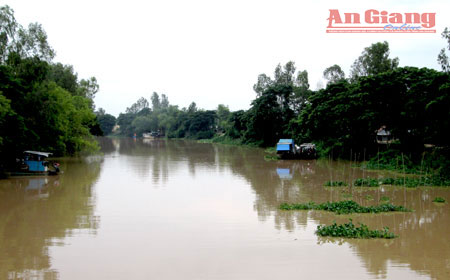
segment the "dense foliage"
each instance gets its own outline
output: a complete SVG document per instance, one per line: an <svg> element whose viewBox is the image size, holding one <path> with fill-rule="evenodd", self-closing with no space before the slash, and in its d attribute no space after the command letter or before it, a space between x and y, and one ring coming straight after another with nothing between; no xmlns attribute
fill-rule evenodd
<svg viewBox="0 0 450 280"><path fill-rule="evenodd" d="M0 10L1 23L0 28L0 147L1 161L0 166L20 155L25 150L41 150L51 152L57 155L72 154L85 150L97 150L97 145L92 137L92 133L101 134L96 117L93 111L94 107L93 100L95 93L99 90L95 77L88 80L79 80L72 66L52 62L54 55L53 49L48 45L46 33L39 24L30 24L27 30L15 21L13 10L4 5Z"/></svg>
<svg viewBox="0 0 450 280"><path fill-rule="evenodd" d="M72 66L51 62L56 52L48 45L46 34L40 24L30 24L26 29L15 21L14 13L8 6L0 7L0 151L10 157L25 149L46 150L58 154L75 153L81 150L96 148L90 136L116 134L127 136L140 136L145 133L173 138L210 139L214 142L239 143L271 147L281 138L294 138L297 144L304 142L314 142L322 156L339 157L354 160L371 159L366 167L373 168L401 169L406 172L433 172L446 180L450 180L450 139L447 132L450 128L450 75L448 71L448 61L445 48L438 58L444 72L425 68L399 67L398 58L389 58L390 49L387 42L375 43L365 49L353 64L348 79L339 65L333 65L325 69L324 76L328 81L326 87L316 91L310 90L307 70L297 71L294 62L276 66L272 77L261 73L253 87L256 95L249 109L232 112L222 103L214 110L199 109L193 101L186 109L171 105L166 95L154 92L149 99L143 97L138 100L116 118L101 109L94 113L95 108L93 99L99 87L95 78L79 80ZM379 145L376 140L376 132L383 127L390 133L392 140L390 145ZM442 34L450 49L449 33L447 28ZM436 148L427 151L423 145ZM373 157L379 152L385 153L381 156Z"/></svg>
<svg viewBox="0 0 450 280"><path fill-rule="evenodd" d="M442 169L442 174L448 171L450 164L440 164L450 158L448 150L450 123L450 78L448 73L425 68L405 67L398 67L398 58L390 59L388 42L374 44L364 50L360 57L355 60L350 78L346 79L343 70L336 64L324 70L324 75L329 81L326 88L315 91L309 89L308 75L307 71L297 71L293 62L277 66L272 77L265 74L260 74L254 87L256 95L249 110L230 112L226 106L220 104L214 112L197 109L195 103L180 110L177 106L169 105L167 97L163 95L164 104L159 101L159 95L155 93L151 98L153 107L149 109L149 102L144 98L139 100L119 116L120 133L124 135L140 134L149 131L159 131L164 136L178 138L183 137L196 139L213 138L213 142L242 143L263 146L273 146L279 138L294 138L296 143L315 142L321 155L358 160L368 159L382 151L394 151L396 162L376 162L385 165L395 164L410 172L420 164L425 144L440 147L426 163L430 170ZM379 145L376 140L376 132L383 127L392 134L392 145Z"/></svg>

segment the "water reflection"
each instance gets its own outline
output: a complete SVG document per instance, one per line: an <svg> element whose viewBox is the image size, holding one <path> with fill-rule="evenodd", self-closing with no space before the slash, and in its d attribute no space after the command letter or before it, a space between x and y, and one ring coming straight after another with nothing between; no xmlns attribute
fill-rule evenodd
<svg viewBox="0 0 450 280"><path fill-rule="evenodd" d="M422 274L428 275L436 279L444 279L449 277L450 259L450 244L448 240L448 233L450 229L448 204L439 206L432 202L433 198L439 196L444 197L449 201L449 189L435 188L425 188L411 189L396 187L365 188L353 187L351 183L354 179L369 176L375 177L385 175L380 173L360 170L352 167L350 162L338 162L322 160L316 161L293 161L267 162L259 160L257 165L253 162L232 164L231 168L249 181L256 194L255 208L262 222L273 216L276 229L282 229L301 232L309 224L314 227L319 224L329 224L334 221L341 222L347 222L351 217L356 223L360 222L375 228L389 227L399 238L392 240L366 240L319 238L318 244L331 243L340 244L347 243L363 261L368 271L374 275L385 277L388 264L404 265ZM375 215L350 215L338 216L331 213L316 211L299 211L289 212L276 210L282 202L306 202L311 201L320 202L341 200L350 198L363 205L372 205L382 203L387 197L393 204L402 205L415 211L411 213L399 213ZM324 183L330 180L344 181L349 183L350 187L340 188L324 188ZM244 161L248 156L235 155ZM388 176L399 176L391 174Z"/></svg>
<svg viewBox="0 0 450 280"><path fill-rule="evenodd" d="M352 182L355 178L384 175L353 168L351 163L342 161L265 161L263 150L251 148L180 141L100 138L104 158L92 157L84 160L74 159L61 159L63 175L55 177L0 180L0 279L41 278L50 279L59 277L77 279L73 266L73 255L87 254L91 258L86 261L80 260L79 268L91 271L93 278L126 278L143 279L152 277L160 279L218 279L249 278L256 273L262 279L291 277L300 270L301 265L326 262L320 275L333 276L335 272L330 264L336 257L336 264L348 262L349 269L363 267L366 271L350 270L351 278L388 278L394 267L405 267L427 277L442 279L449 278L450 249L448 240L450 205L436 205L431 201L438 195L450 200L448 189L432 188L407 189L398 187L362 188L354 187L328 188L323 185L328 180ZM327 212L313 211L281 211L277 208L282 202L335 201L350 197L362 205L373 205L389 199L392 203L414 209L411 213L339 216ZM318 224L347 222L350 216L355 223L362 222L373 228L389 227L399 238L392 240L364 240L317 238L313 232ZM78 236L82 235L95 236L95 242ZM59 246L76 240L77 246ZM329 259L323 257L315 252L323 252ZM53 248L53 256L49 256L49 248Z"/></svg>
<svg viewBox="0 0 450 280"><path fill-rule="evenodd" d="M372 240L332 239L318 238L318 244L331 243L339 244L347 243L361 259L370 273L377 276L386 277L388 264L405 265L418 272L439 279L448 277L450 254L450 245L447 241L450 230L448 203L440 208L430 201L438 195L449 199L448 190L436 188L409 189L397 187L382 187L373 189L353 187L352 183L356 178L382 176L386 174L362 170L352 167L352 162L323 160L315 161L265 161L263 152L257 149L220 145L199 144L191 142L171 141L143 143L153 148L145 149L153 168L151 176L160 176L162 170L176 173L179 166L173 162L187 161L190 173L194 176L197 169L206 168L223 170L230 169L234 175L243 178L249 182L255 194L254 208L260 220L265 221L273 218L275 226L278 230L296 231L300 232L308 226L315 227L319 224L328 224L334 221L347 222L350 216L356 223L360 222L374 228L388 227L401 238L390 240ZM372 205L380 203L388 197L392 203L414 209L413 213L396 213L392 214L337 216L331 213L312 211L285 212L277 209L282 202L314 202L336 201L349 198L363 205ZM344 181L350 183L348 188L324 188L325 181Z"/></svg>
<svg viewBox="0 0 450 280"><path fill-rule="evenodd" d="M87 234L95 234L99 221L93 214L95 198L92 192L93 182L98 178L101 162L97 160L90 162L65 159L61 159L61 169L65 171L64 175L47 177L14 178L0 181L0 279L54 279L58 278L58 272L50 268L51 264L48 247L52 245L60 245L64 243L64 238L71 235L73 230L85 229Z"/></svg>
<svg viewBox="0 0 450 280"><path fill-rule="evenodd" d="M322 160L302 161L264 161L264 151L258 149L221 145L203 144L187 141L146 140L114 139L118 154L125 156L125 160L135 174L141 177L151 177L155 187L166 183L168 179L176 177L186 169L193 179L198 173L211 172L220 176L228 176L227 172L248 182L255 195L253 206L258 215L258 219L263 222L272 220L277 230L304 234L307 228L314 230L318 224L328 224L334 221L347 222L350 216L355 223L362 222L373 228L382 228L387 225L399 238L392 240L362 240L317 238L317 244L347 244L363 262L368 272L377 277L387 277L388 266L408 266L419 273L439 279L448 277L450 254L450 247L447 236L450 229L448 204L440 207L431 202L434 197L441 196L449 200L448 190L436 188L410 189L395 187L382 187L374 189L353 187L352 182L357 178L382 176L386 174L362 170L353 167L351 162ZM393 203L414 209L413 213L397 213L393 214L337 216L331 213L315 211L299 211L293 212L279 211L278 206L283 202L314 202L336 201L350 198L363 205L377 205L387 198ZM324 188L325 181L344 181L349 183L349 187L339 188Z"/></svg>

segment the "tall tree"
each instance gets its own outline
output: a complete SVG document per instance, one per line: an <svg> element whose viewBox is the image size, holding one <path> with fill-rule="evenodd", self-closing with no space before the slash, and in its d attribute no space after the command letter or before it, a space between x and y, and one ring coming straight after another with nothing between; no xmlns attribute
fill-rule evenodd
<svg viewBox="0 0 450 280"><path fill-rule="evenodd" d="M149 107L149 102L143 97L142 97L136 101L132 106L126 109L126 113L135 114L136 114Z"/></svg>
<svg viewBox="0 0 450 280"><path fill-rule="evenodd" d="M192 102L189 106L187 111L189 112L187 113L195 113L197 111L197 107L195 102Z"/></svg>
<svg viewBox="0 0 450 280"><path fill-rule="evenodd" d="M323 73L323 77L329 82L327 84L335 83L341 81L345 79L345 74L344 72L339 65L335 64L325 69Z"/></svg>
<svg viewBox="0 0 450 280"><path fill-rule="evenodd" d="M162 109L167 109L169 106L169 102L168 97L164 94L161 95L161 100L160 104Z"/></svg>
<svg viewBox="0 0 450 280"><path fill-rule="evenodd" d="M7 5L0 7L0 63L6 62L10 54L14 53L18 55L22 58L31 57L36 57L42 60L49 62L52 60L55 55L54 51L47 42L47 34L39 23L30 23L27 29L22 27L16 20L14 16L14 11Z"/></svg>
<svg viewBox="0 0 450 280"><path fill-rule="evenodd" d="M370 47L365 48L360 57L356 59L351 68L351 79L355 80L359 77L373 75L385 72L397 68L399 63L399 59L395 58L393 59L389 58L389 45L387 41L372 44Z"/></svg>
<svg viewBox="0 0 450 280"><path fill-rule="evenodd" d="M441 66L442 70L445 72L450 72L450 64L448 56L447 56L445 48L442 48L438 56L438 62ZM450 32L447 27L446 27L444 31L441 33L442 37L442 38L446 39L448 46L447 44L447 49L450 50Z"/></svg>
<svg viewBox="0 0 450 280"><path fill-rule="evenodd" d="M82 79L79 83L78 91L78 95L82 96L91 100L91 106L94 110L94 98L99 89L99 86L95 77L92 77L86 80Z"/></svg>
<svg viewBox="0 0 450 280"><path fill-rule="evenodd" d="M152 108L154 112L155 111L156 111L160 109L161 107L160 99L158 93L154 92L153 93L151 97Z"/></svg>
<svg viewBox="0 0 450 280"><path fill-rule="evenodd" d="M270 77L265 74L260 74L258 77L257 82L253 87L254 91L256 92L258 97L273 83Z"/></svg>

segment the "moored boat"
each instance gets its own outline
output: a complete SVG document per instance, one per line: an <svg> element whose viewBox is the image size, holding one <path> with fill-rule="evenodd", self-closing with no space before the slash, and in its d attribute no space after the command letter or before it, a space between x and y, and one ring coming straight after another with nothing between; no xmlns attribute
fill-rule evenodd
<svg viewBox="0 0 450 280"><path fill-rule="evenodd" d="M52 161L47 161L48 157L53 154L48 152L32 151L24 151L22 158L16 160L16 167L12 171L8 172L10 176L25 176L48 175L55 175L60 174L59 163Z"/></svg>

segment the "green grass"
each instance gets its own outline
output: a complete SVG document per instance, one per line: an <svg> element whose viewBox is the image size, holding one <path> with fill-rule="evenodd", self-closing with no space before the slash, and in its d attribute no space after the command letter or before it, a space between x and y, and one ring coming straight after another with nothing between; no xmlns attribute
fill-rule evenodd
<svg viewBox="0 0 450 280"><path fill-rule="evenodd" d="M373 230L369 229L367 225L360 223L360 226L358 227L353 224L351 218L348 223L337 225L335 221L333 224L328 226L324 225L320 225L317 227L316 234L320 236L340 237L353 238L367 239L372 238L378 238L391 239L396 237L394 233L390 232L388 227L386 227L382 230Z"/></svg>
<svg viewBox="0 0 450 280"><path fill-rule="evenodd" d="M328 202L317 204L313 202L291 204L283 203L278 207L282 210L321 210L334 212L337 214L368 213L372 213L391 212L397 211L404 212L412 211L402 206L398 206L391 204L386 203L374 206L360 206L357 202L350 200L343 200L345 201L332 202Z"/></svg>
<svg viewBox="0 0 450 280"><path fill-rule="evenodd" d="M340 181L329 181L325 182L324 186L329 187L336 187L347 186L347 183Z"/></svg>
<svg viewBox="0 0 450 280"><path fill-rule="evenodd" d="M367 195L366 194L365 199L369 201L374 200L373 196L371 195Z"/></svg>
<svg viewBox="0 0 450 280"><path fill-rule="evenodd" d="M390 200L390 198L386 196L382 196L380 199L380 201L386 202Z"/></svg>
<svg viewBox="0 0 450 280"><path fill-rule="evenodd" d="M442 197L436 197L433 201L433 202L440 203L444 203L447 201Z"/></svg>

